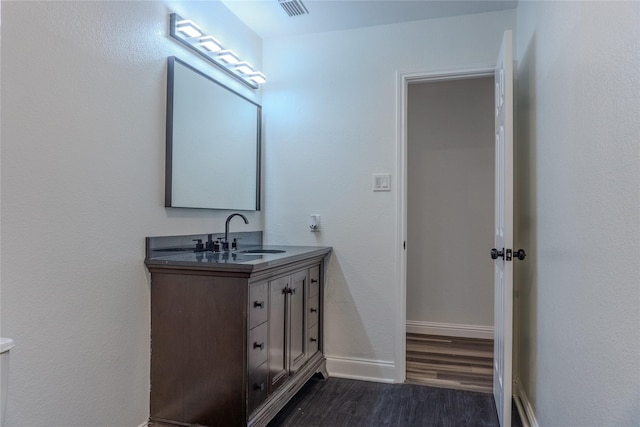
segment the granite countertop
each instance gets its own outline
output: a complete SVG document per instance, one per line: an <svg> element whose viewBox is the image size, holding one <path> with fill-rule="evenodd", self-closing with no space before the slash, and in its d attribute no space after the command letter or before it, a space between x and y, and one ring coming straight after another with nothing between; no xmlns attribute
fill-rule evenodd
<svg viewBox="0 0 640 427"><path fill-rule="evenodd" d="M250 273L287 264L293 262L316 256L323 256L331 252L332 247L306 246L259 245L242 247L236 251L217 252L205 251L196 252L191 247L181 248L163 248L159 250L149 250L144 263L149 267L176 267L182 269L240 271ZM271 253L251 254L246 252L254 249L284 251L280 253Z"/></svg>

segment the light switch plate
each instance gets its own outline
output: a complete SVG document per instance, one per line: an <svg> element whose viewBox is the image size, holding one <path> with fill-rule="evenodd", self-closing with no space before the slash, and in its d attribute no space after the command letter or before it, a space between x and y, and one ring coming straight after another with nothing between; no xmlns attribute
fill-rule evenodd
<svg viewBox="0 0 640 427"><path fill-rule="evenodd" d="M373 174L373 191L391 191L391 174L385 173L387 174Z"/></svg>

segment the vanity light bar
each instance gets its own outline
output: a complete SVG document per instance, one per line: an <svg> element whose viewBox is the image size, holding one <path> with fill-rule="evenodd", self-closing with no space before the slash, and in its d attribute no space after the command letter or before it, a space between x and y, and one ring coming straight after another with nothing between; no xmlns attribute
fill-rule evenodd
<svg viewBox="0 0 640 427"><path fill-rule="evenodd" d="M262 84L266 82L266 78L264 74L254 70L250 63L241 60L235 52L224 48L220 42L215 38L204 33L200 27L191 20L187 20L174 13L170 14L170 36L182 44L200 55L218 68L247 86L251 88L256 89Z"/></svg>

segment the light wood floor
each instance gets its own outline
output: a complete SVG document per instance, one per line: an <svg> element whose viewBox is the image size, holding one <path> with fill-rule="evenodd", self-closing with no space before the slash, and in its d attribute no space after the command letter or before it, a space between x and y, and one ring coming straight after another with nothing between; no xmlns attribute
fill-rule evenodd
<svg viewBox="0 0 640 427"><path fill-rule="evenodd" d="M406 382L437 387L492 393L493 340L439 336L407 333L407 339Z"/></svg>

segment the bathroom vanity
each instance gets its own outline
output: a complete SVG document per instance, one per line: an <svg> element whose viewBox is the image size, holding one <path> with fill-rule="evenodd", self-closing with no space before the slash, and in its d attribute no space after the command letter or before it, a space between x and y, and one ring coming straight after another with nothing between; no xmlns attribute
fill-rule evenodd
<svg viewBox="0 0 640 427"><path fill-rule="evenodd" d="M217 253L178 248L162 250L150 250L149 241L145 263L151 274L151 358L150 425L265 426L315 373L327 376L323 351L323 286L325 265L332 248L287 246L243 248L234 252Z"/></svg>

